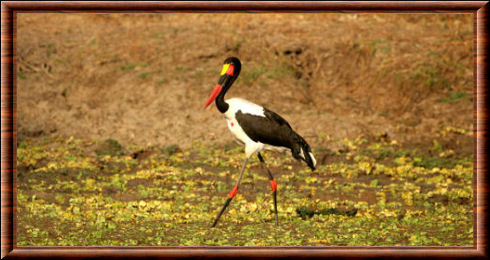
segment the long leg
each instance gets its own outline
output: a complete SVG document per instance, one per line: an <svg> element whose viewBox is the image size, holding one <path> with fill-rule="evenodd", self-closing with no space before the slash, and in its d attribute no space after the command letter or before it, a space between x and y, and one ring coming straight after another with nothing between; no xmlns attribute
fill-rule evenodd
<svg viewBox="0 0 490 260"><path fill-rule="evenodd" d="M240 181L241 181L244 171L246 165L248 161L248 157L247 157L244 162L242 167L237 181L236 184L232 190L228 195L228 198L225 203L221 210L218 214L213 224L212 223L212 227L215 227L221 216L224 212L228 206L235 195L237 194Z"/></svg>
<svg viewBox="0 0 490 260"><path fill-rule="evenodd" d="M266 167L265 162L263 158L260 153L257 153L257 155L261 163L261 164L268 174L269 179L273 196L274 204L275 215L276 225L278 225L278 220L277 201L277 191L276 193L277 188L277 184L272 175L269 169Z"/></svg>

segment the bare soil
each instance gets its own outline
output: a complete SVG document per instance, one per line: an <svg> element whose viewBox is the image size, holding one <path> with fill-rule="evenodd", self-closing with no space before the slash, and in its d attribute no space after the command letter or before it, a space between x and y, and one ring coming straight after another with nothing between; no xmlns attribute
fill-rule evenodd
<svg viewBox="0 0 490 260"><path fill-rule="evenodd" d="M203 106L218 78L223 60L229 56L238 56L243 62L241 75L227 95L246 98L281 114L312 146L336 149L334 140L363 136L375 139L382 134L409 146L430 146L435 138L458 153L472 153L472 136L452 133L443 136L441 132L446 126L473 131L472 14L189 14L18 14L17 44L18 140L28 137L36 138L52 134L97 140L114 139L124 145L189 146L196 140L226 144L233 140L222 117L216 109L204 110Z"/></svg>

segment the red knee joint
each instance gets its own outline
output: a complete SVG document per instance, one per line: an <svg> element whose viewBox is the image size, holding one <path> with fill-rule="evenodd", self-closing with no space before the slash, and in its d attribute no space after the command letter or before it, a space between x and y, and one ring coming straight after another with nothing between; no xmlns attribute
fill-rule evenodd
<svg viewBox="0 0 490 260"><path fill-rule="evenodd" d="M238 185L235 185L235 187L233 189L228 195L229 198L232 198L237 194L238 190Z"/></svg>
<svg viewBox="0 0 490 260"><path fill-rule="evenodd" d="M277 184L275 180L270 180L270 185L273 193L274 192L275 192L277 188Z"/></svg>

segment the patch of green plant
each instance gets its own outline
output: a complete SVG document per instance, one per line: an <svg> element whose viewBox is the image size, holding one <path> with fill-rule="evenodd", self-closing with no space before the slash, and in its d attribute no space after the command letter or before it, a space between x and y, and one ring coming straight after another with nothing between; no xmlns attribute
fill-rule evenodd
<svg viewBox="0 0 490 260"><path fill-rule="evenodd" d="M391 48L386 44L390 42L386 39L381 39L377 40L374 40L369 43L369 47L371 48L371 53L374 55L378 50L382 52L383 53L387 53L389 52Z"/></svg>
<svg viewBox="0 0 490 260"><path fill-rule="evenodd" d="M146 79L148 77L149 73L150 72L141 72L143 73L139 73L138 76L138 77L142 79Z"/></svg>
<svg viewBox="0 0 490 260"><path fill-rule="evenodd" d="M410 80L415 83L421 82L432 89L444 89L449 87L449 82L444 76L437 64L421 64L415 69L410 76Z"/></svg>
<svg viewBox="0 0 490 260"><path fill-rule="evenodd" d="M128 65L124 65L119 68L123 71L133 70L136 66L137 65L132 64L126 64Z"/></svg>
<svg viewBox="0 0 490 260"><path fill-rule="evenodd" d="M114 140L101 143L73 138L47 137L33 140L27 139L19 141L17 156L18 164L17 189L18 245L55 246L268 246L471 246L473 242L472 158L443 157L450 163L434 162L431 156L425 158L419 151L400 147L396 142L383 139L372 141L362 138L337 140L336 147L346 146L346 152L325 165L320 162L314 173L301 162L292 159L289 154L263 153L266 163L277 181L279 226L275 225L274 207L267 174L256 157L251 158L245 171L238 193L216 227L211 230L210 225L235 184L244 156L243 146L194 142L191 147L181 148L175 145L157 149L127 146L141 152L138 156L122 155L122 147ZM105 149L92 153L103 145L114 148L108 155ZM313 147L313 151L335 154L332 150ZM394 158L395 163L378 158ZM433 150L433 144L428 144L426 150Z"/></svg>
<svg viewBox="0 0 490 260"><path fill-rule="evenodd" d="M18 71L17 75L18 77L18 78L22 79L26 79L27 78L26 73L25 75L22 71Z"/></svg>
<svg viewBox="0 0 490 260"><path fill-rule="evenodd" d="M252 69L245 71L244 70L241 76L240 74L240 81L244 83L242 84L248 85L252 84L258 78L262 75L266 73L267 73L267 69L265 67L261 66L259 67L253 67Z"/></svg>
<svg viewBox="0 0 490 260"><path fill-rule="evenodd" d="M443 151L443 147L438 141L434 139L433 142L433 144L431 150L435 152L439 152Z"/></svg>
<svg viewBox="0 0 490 260"><path fill-rule="evenodd" d="M428 53L429 56L432 56L441 57L441 53L437 51L430 50Z"/></svg>
<svg viewBox="0 0 490 260"><path fill-rule="evenodd" d="M158 82L159 86L160 85L167 83L168 81L166 77L162 77Z"/></svg>
<svg viewBox="0 0 490 260"><path fill-rule="evenodd" d="M55 53L56 49L54 44L53 43L49 43L47 46L47 56L49 57L53 54Z"/></svg>
<svg viewBox="0 0 490 260"><path fill-rule="evenodd" d="M286 76L294 76L297 74L296 73L293 68L289 65L285 64L279 64L271 66L267 73L267 75L268 77L273 79L282 78Z"/></svg>
<svg viewBox="0 0 490 260"><path fill-rule="evenodd" d="M123 154L122 146L119 143L119 142L113 139L107 139L97 147L95 151L98 156L103 156L107 155L114 156L119 156Z"/></svg>
<svg viewBox="0 0 490 260"><path fill-rule="evenodd" d="M167 146L161 149L162 152L168 155L172 155L182 150L180 148L178 145L174 144L173 145Z"/></svg>
<svg viewBox="0 0 490 260"><path fill-rule="evenodd" d="M304 220L305 220L312 217L316 214L317 215L327 215L332 214L339 215L352 216L350 217L355 216L358 210L357 209L345 210L340 210L336 208L323 209L317 210L311 210L304 206L296 208L296 213Z"/></svg>
<svg viewBox="0 0 490 260"><path fill-rule="evenodd" d="M414 166L416 166L423 167L427 169L440 168L453 168L457 163L458 165L459 161L453 159L443 158L436 156L429 156L425 154L421 153L418 153L414 155L415 160L413 162Z"/></svg>
<svg viewBox="0 0 490 260"><path fill-rule="evenodd" d="M448 96L438 99L439 102L455 104L459 103L460 100L468 97L468 94L461 92L455 91L457 92L450 92Z"/></svg>

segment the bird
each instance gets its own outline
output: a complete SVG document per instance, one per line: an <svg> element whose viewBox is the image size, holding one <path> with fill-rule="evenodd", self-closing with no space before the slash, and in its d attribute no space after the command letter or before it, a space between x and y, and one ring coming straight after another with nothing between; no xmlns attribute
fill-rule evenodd
<svg viewBox="0 0 490 260"><path fill-rule="evenodd" d="M263 106L258 105L242 98L232 98L225 100L225 95L237 78L241 70L241 61L236 57L228 57L224 61L218 82L215 87L205 105L206 109L214 100L218 110L223 114L226 120L228 128L238 142L245 145L245 158L235 185L229 193L224 205L218 213L211 227L215 227L221 216L237 193L247 163L250 157L256 154L263 168L268 175L273 197L276 225L278 225L277 196L277 184L271 172L267 167L261 153L262 150L283 152L289 150L294 158L303 161L314 171L316 166L316 161L311 149L305 139L293 130L289 123L283 117Z"/></svg>

